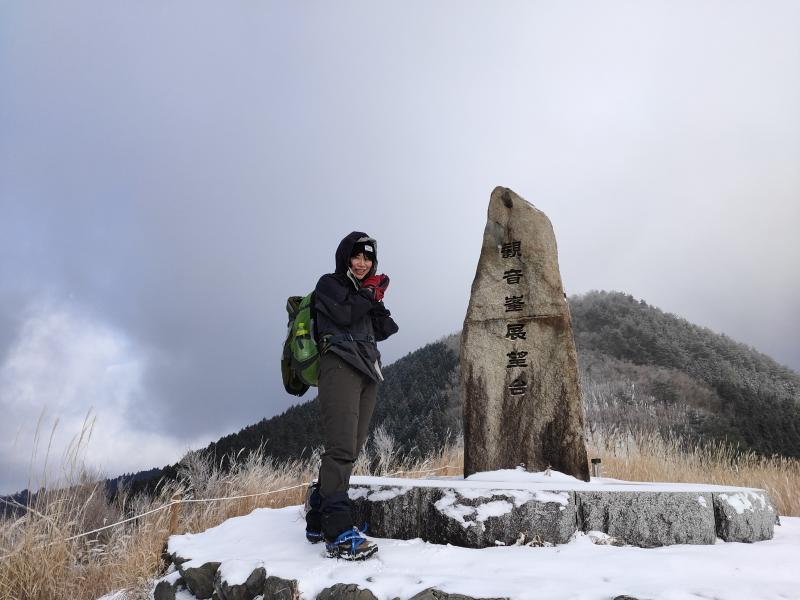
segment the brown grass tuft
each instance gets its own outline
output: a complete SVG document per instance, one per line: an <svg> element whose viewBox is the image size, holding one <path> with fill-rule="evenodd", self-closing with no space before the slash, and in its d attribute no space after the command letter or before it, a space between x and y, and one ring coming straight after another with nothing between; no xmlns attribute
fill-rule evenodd
<svg viewBox="0 0 800 600"><path fill-rule="evenodd" d="M178 481L165 484L157 498L138 496L131 498L123 493L113 503L106 500L103 477L79 474L79 481L40 493L22 518L0 520L0 600L92 600L113 591L125 589L130 600L148 599L153 579L165 568L160 557L169 535L171 509L162 510L116 527L73 540L67 538L167 505L174 497L182 498L176 528L177 533L199 532L262 507L275 508L303 503L308 483L317 476L319 450L306 459L276 462L260 450L243 457L234 457L227 473L195 451L182 459ZM431 474L452 475L462 471L463 453L459 445L447 444L439 453L421 460L399 455L393 441L383 431L380 443L371 444L369 452L363 453L356 466L356 474L387 474L402 470L397 476L420 477ZM216 499L252 495L283 488L294 488L268 495L222 500ZM439 469L449 464L457 465L457 469Z"/></svg>
<svg viewBox="0 0 800 600"><path fill-rule="evenodd" d="M263 452L255 452L245 457L236 457L227 473L195 452L183 458L178 481L166 484L157 498L119 496L113 503L106 500L102 478L81 473L73 483L41 493L23 517L0 522L0 598L11 600L92 600L115 590L127 590L129 599L147 598L154 578L165 568L160 557L169 534L170 508L107 530L73 540L66 538L166 505L175 495L183 499L175 528L178 533L201 531L261 507L281 507L303 503L307 483L317 475L319 452L304 460L276 462ZM719 444L693 448L680 439L666 440L656 435L619 434L590 438L589 455L602 457L604 476L627 480L716 483L767 489L783 515L800 516L800 461L778 457L764 458ZM378 427L368 450L357 462L355 473L409 477L463 474L463 448L459 442L445 445L438 453L420 460L400 455L390 435ZM274 494L226 500L215 499L249 495L294 486L299 487Z"/></svg>
<svg viewBox="0 0 800 600"><path fill-rule="evenodd" d="M800 516L800 460L778 456L764 457L751 452L742 452L736 447L721 443L710 443L702 446L689 444L680 437L666 438L654 433L616 433L609 435L595 435L590 438L588 448L591 456L601 458L604 476L623 480L640 481L690 483L702 483L761 488L767 490L781 515Z"/></svg>

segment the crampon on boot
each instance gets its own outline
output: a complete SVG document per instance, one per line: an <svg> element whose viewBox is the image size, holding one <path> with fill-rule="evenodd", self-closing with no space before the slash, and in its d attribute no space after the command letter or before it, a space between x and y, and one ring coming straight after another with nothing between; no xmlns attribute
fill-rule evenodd
<svg viewBox="0 0 800 600"><path fill-rule="evenodd" d="M378 546L366 539L361 532L355 526L351 529L344 532L331 542L326 542L326 549L328 558L336 558L351 561L365 560L375 554L378 550Z"/></svg>

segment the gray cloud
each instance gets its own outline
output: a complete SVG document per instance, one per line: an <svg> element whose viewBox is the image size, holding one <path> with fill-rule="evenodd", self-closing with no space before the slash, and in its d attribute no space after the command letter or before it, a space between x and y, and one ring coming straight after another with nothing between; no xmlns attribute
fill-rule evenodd
<svg viewBox="0 0 800 600"><path fill-rule="evenodd" d="M5 5L0 11L0 271L0 356L7 367L31 323L51 310L102 334L83 341L115 339L141 367L140 390L123 401L107 400L88 374L78 388L92 391L100 430L114 431L119 444L102 446L107 456L122 454L125 440L147 440L171 462L185 445L202 442L283 410L294 401L282 391L277 366L285 325L285 298L311 289L319 275L332 269L338 239L353 229L367 230L381 241L381 267L393 278L387 301L402 331L383 345L387 362L460 327L476 265L489 193L496 184L510 186L550 215L558 237L563 278L570 294L598 288L622 290L751 345L799 369L800 243L793 230L800 219L800 120L800 46L795 29L800 10L794 3L671 6L506 4L502 12L488 5L372 6L357 3L311 6L193 3L117 5L81 2L69 5ZM17 420L31 420L44 401L33 397L22 411L2 396L2 410ZM45 370L29 373L33 386L56 376ZM4 460L17 459L24 450L3 447ZM99 368L117 355L110 354L87 363ZM74 400L83 415L89 404L79 394ZM124 417L113 421L105 405ZM11 490L19 478L0 483Z"/></svg>

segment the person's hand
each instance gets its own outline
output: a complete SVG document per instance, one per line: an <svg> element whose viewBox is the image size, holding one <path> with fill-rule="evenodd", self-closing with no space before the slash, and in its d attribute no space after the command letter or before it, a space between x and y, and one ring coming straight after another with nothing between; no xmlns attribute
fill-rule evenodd
<svg viewBox="0 0 800 600"><path fill-rule="evenodd" d="M389 285L390 280L388 276L383 274L370 276L361 282L361 289L366 289L370 294L375 302L379 302L382 301L384 295Z"/></svg>

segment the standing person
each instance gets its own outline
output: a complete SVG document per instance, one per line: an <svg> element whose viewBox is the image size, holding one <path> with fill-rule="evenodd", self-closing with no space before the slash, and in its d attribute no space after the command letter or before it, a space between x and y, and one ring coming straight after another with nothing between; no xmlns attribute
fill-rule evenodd
<svg viewBox="0 0 800 600"><path fill-rule="evenodd" d="M306 538L313 543L325 539L328 556L350 560L365 559L377 552L377 546L366 539L354 525L348 493L349 481L354 464L367 436L377 394L378 383L383 380L377 343L397 332L398 328L382 301L389 283L387 275L376 275L378 262L376 241L363 232L352 232L341 241L335 253L336 271L321 277L315 289L314 303L316 336L321 350L318 383L325 451L323 452L317 485L312 486L306 518Z"/></svg>

